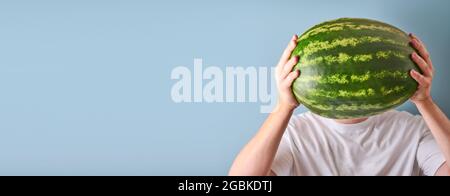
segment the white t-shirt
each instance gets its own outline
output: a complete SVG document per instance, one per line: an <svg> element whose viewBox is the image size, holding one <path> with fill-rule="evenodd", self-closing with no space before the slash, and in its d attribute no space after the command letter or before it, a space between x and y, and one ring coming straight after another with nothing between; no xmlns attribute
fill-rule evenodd
<svg viewBox="0 0 450 196"><path fill-rule="evenodd" d="M443 156L431 133L421 116L414 116L408 113L391 110L382 114L374 116L360 123L354 124L341 124L329 119L308 112L292 117L283 136L272 166L272 171L278 176L293 175L382 175L399 175L403 176L418 175L434 175L438 169L445 161Z"/></svg>

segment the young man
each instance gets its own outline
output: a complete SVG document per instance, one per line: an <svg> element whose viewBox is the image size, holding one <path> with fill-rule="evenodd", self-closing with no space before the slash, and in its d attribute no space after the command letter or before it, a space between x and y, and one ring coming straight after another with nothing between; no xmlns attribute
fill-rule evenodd
<svg viewBox="0 0 450 196"><path fill-rule="evenodd" d="M269 116L256 135L241 151L234 162L230 170L229 175L366 175L450 175L450 154L450 122L446 116L432 100L430 92L434 69L428 52L424 45L418 38L411 34L411 45L418 51L411 54L411 58L422 69L423 75L413 70L409 73L419 84L418 90L411 99L421 113L422 117L392 110L369 118L338 120L328 119L308 112L292 117L294 109L299 106L291 91L291 86L294 80L301 75L299 71L291 71L294 65L298 63L299 57L290 58L292 52L297 44L297 36L293 37L283 54L276 69L276 76L279 94L279 101L277 107Z"/></svg>

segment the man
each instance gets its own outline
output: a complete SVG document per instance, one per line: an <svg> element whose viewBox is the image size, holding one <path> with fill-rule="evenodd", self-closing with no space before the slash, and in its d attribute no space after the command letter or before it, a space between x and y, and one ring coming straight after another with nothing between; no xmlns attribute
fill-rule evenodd
<svg viewBox="0 0 450 196"><path fill-rule="evenodd" d="M294 36L282 56L276 69L276 77L279 94L279 101L277 106L264 123L259 131L241 151L234 162L229 172L230 175L373 175L450 175L450 122L446 116L433 101L430 92L434 70L429 54L423 43L415 36L410 33L410 44L418 51L411 54L411 59L422 69L423 75L411 69L410 75L420 84L417 90L411 99L421 113L422 117L392 110L369 118L338 120L329 119L307 112L296 116L292 116L294 109L300 105L293 96L291 86L294 80L300 75L300 71L291 71L298 62L300 57L289 58L297 44L298 37Z"/></svg>

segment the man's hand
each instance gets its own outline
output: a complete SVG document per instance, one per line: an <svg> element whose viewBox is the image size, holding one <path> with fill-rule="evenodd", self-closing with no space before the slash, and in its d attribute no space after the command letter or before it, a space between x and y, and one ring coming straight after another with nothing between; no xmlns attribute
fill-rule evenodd
<svg viewBox="0 0 450 196"><path fill-rule="evenodd" d="M292 71L293 67L298 63L299 59L298 57L289 58L297 45L298 36L293 36L288 46L285 50L276 68L276 78L279 95L278 105L274 112L270 114L258 132L241 151L236 158L229 172L229 175L249 176L252 175L260 176L265 175L276 175L271 169L275 156L283 135L294 110L299 104L296 100L292 92L291 88L293 81L300 75L299 71Z"/></svg>
<svg viewBox="0 0 450 196"><path fill-rule="evenodd" d="M411 72L411 76L417 81L419 85L416 93L412 96L411 101L415 104L433 135L443 154L446 160L446 162L437 170L436 175L450 175L450 122L447 117L433 101L430 94L434 71L433 64L430 58L430 56L425 46L421 40L414 35L410 34L411 39L410 43L417 51L412 54L411 58L416 63L423 73L423 75L413 70Z"/></svg>
<svg viewBox="0 0 450 196"><path fill-rule="evenodd" d="M294 35L290 41L287 47L283 53L279 62L276 68L276 73L275 73L277 85L279 96L278 107L284 107L288 109L294 109L299 106L298 102L295 98L293 94L291 89L293 81L298 77L299 77L300 73L298 70L292 71L293 67L299 62L299 57L297 56L290 58L294 49L297 45L298 36Z"/></svg>
<svg viewBox="0 0 450 196"><path fill-rule="evenodd" d="M422 70L423 74L421 74L415 70L411 70L411 76L417 81L419 85L417 90L415 94L411 97L411 101L417 105L417 104L422 102L431 101L431 88L434 70L433 65L429 53L421 40L412 34L409 35L411 39L410 43L417 51L411 55L412 60L416 63L421 70Z"/></svg>

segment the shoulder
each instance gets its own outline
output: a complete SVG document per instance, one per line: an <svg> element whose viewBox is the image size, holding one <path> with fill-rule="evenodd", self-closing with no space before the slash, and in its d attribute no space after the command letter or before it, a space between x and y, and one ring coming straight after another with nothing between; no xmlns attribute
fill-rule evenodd
<svg viewBox="0 0 450 196"><path fill-rule="evenodd" d="M404 111L390 110L378 116L378 118L379 118L385 122L389 122L412 123L421 123L423 122L423 118L419 115L414 115L408 112Z"/></svg>
<svg viewBox="0 0 450 196"><path fill-rule="evenodd" d="M308 111L303 113L292 115L292 116L289 121L288 127L289 126L298 127L303 126L314 123L316 123L318 119L316 117L312 112Z"/></svg>
<svg viewBox="0 0 450 196"><path fill-rule="evenodd" d="M323 130L324 127L326 127L326 122L323 122L321 118L309 111L306 112L294 115L290 118L286 131L286 134L291 137L295 137L299 136L299 132L301 132L302 137L306 137L306 135L315 135L319 132Z"/></svg>
<svg viewBox="0 0 450 196"><path fill-rule="evenodd" d="M377 120L379 124L389 125L392 126L409 130L417 130L423 132L428 130L428 128L425 122L422 117L423 116L418 115L414 115L408 112L404 111L391 110L377 116Z"/></svg>

